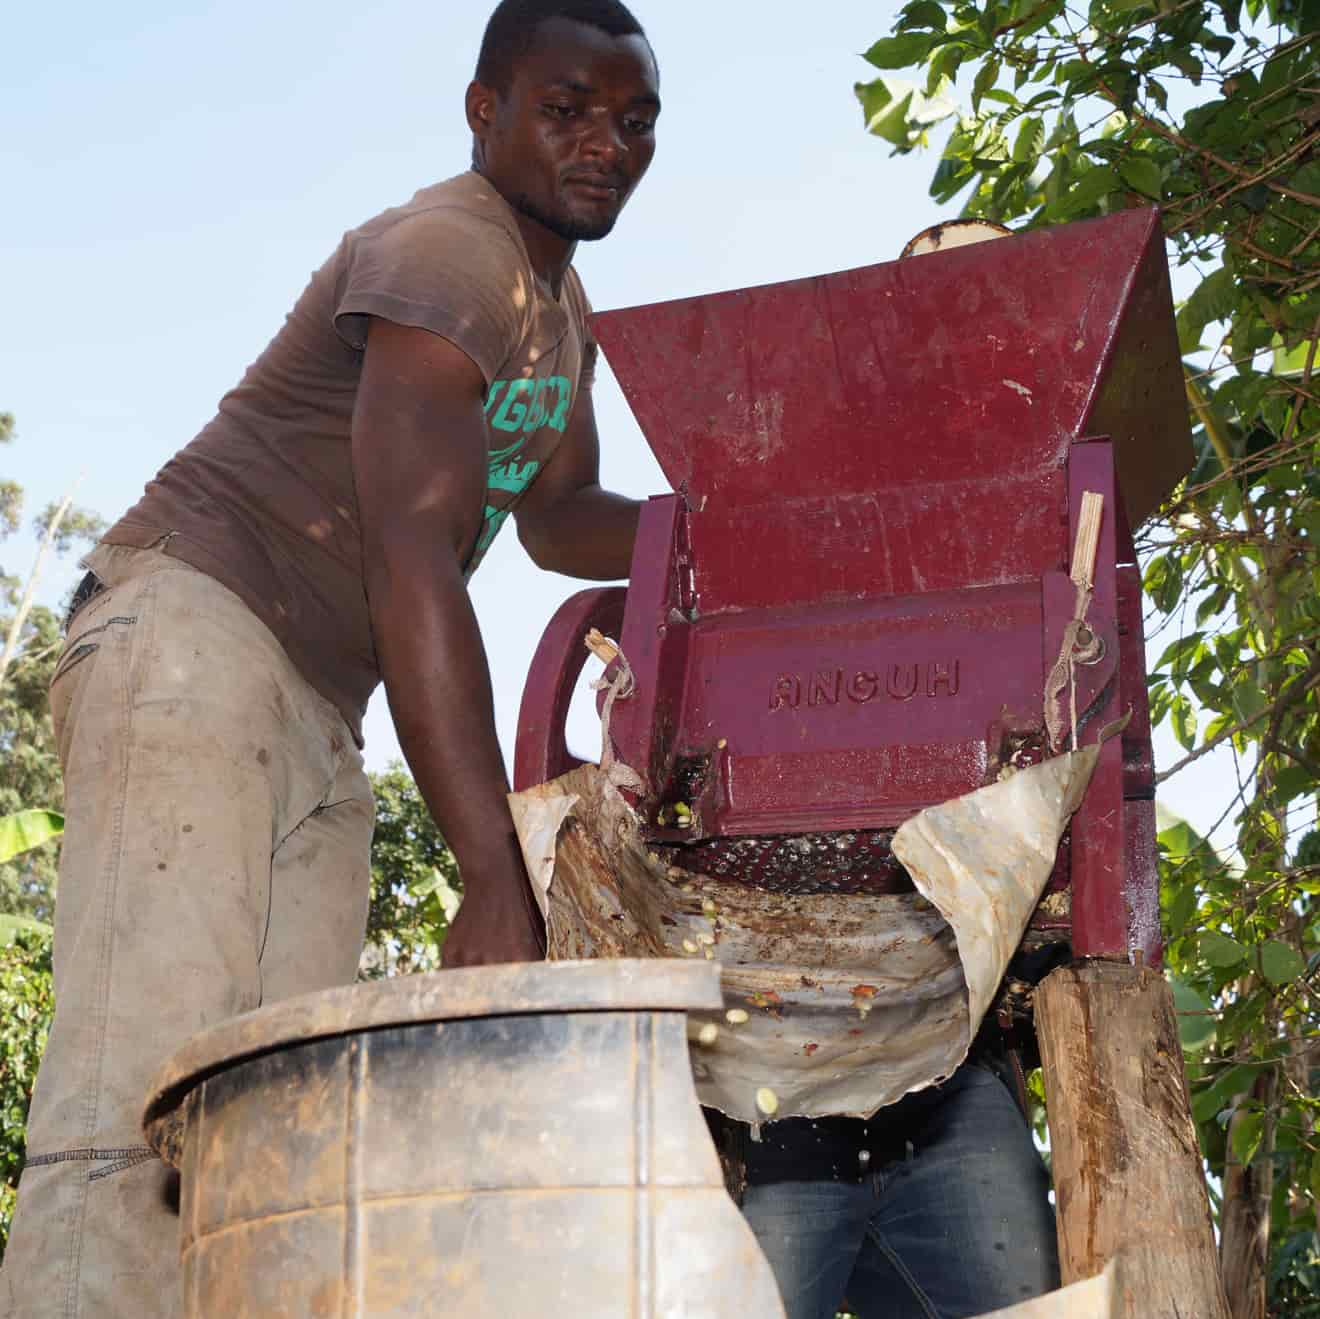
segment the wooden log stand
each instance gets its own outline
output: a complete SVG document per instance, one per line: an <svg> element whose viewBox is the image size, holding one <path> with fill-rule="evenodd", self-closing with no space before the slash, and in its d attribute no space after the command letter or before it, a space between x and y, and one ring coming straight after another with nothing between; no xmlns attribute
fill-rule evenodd
<svg viewBox="0 0 1320 1319"><path fill-rule="evenodd" d="M1064 1286L1100 1274L1111 1258L1119 1257L1120 1314L1145 1319L1228 1319L1199 1148L1191 1113L1172 996L1161 974L1129 964L1096 960L1054 971L1036 993L1036 1015L1048 1108L1062 1276Z"/></svg>

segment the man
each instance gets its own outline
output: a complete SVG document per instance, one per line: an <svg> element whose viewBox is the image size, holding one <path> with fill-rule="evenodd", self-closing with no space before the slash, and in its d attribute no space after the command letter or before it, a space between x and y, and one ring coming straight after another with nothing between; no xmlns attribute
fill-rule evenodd
<svg viewBox="0 0 1320 1319"><path fill-rule="evenodd" d="M980 1052L940 1086L912 1093L867 1120L843 1117L789 1119L763 1125L755 1141L736 1123L716 1125L744 1183L742 1209L775 1273L789 1319L832 1319L845 1300L860 1319L961 1319L988 1313L1058 1288L1059 1272L1049 1182L1022 1112L1002 1077L1003 1065L993 1052Z"/></svg>
<svg viewBox="0 0 1320 1319"><path fill-rule="evenodd" d="M657 63L640 25L618 0L503 0L490 19L466 103L474 168L351 230L210 424L164 470L89 558L51 694L66 783L67 826L55 934L56 1017L31 1110L27 1161L0 1291L5 1314L80 1319L178 1314L177 1224L166 1170L140 1142L139 1114L153 1069L196 1030L267 1002L353 980L365 924L372 801L359 750L362 709L381 679L411 772L461 867L466 897L447 939L447 966L541 958L545 940L508 811L488 671L465 583L507 515L538 565L577 576L611 579L628 575L638 505L599 488L586 298L571 265L577 242L605 237L651 161L659 104Z"/></svg>

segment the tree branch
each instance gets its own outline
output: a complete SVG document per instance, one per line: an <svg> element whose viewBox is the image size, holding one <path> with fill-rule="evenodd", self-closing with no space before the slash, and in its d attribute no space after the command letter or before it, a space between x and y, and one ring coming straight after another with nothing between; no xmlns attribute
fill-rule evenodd
<svg viewBox="0 0 1320 1319"><path fill-rule="evenodd" d="M74 488L65 496L53 515L44 535L18 607L11 622L0 657L0 686L4 684L5 677L17 651L22 631L33 605L37 586L44 567L44 562L54 543L60 526L71 509L78 482L75 482Z"/></svg>
<svg viewBox="0 0 1320 1319"><path fill-rule="evenodd" d="M1290 441L1299 420L1303 404L1316 362L1317 347L1320 342L1320 318L1318 318L1312 330L1307 358L1288 421L1285 425L1281 438L1285 444Z"/></svg>
<svg viewBox="0 0 1320 1319"><path fill-rule="evenodd" d="M1252 717L1224 730L1166 770L1155 775L1154 783L1158 785L1239 733L1253 727L1268 717L1279 715L1304 698L1311 689L1320 684L1320 659L1316 659L1301 676L1286 688L1272 704Z"/></svg>
<svg viewBox="0 0 1320 1319"><path fill-rule="evenodd" d="M1021 18L999 26L992 32L992 40L1024 26L1035 20L1039 15L1047 10L1062 7L1061 0L1045 0L1045 2L1037 6Z"/></svg>
<svg viewBox="0 0 1320 1319"><path fill-rule="evenodd" d="M1180 219L1180 227L1189 227L1215 208L1223 205L1235 193L1259 184L1272 191L1320 209L1320 197L1289 188L1270 179L1269 175L1277 173L1315 145L1320 135L1315 133L1301 138L1288 149L1255 173L1231 162L1189 140L1175 130L1143 113L1139 115L1142 125L1184 151L1206 159L1239 181L1220 193L1211 192L1211 201L1194 214Z"/></svg>

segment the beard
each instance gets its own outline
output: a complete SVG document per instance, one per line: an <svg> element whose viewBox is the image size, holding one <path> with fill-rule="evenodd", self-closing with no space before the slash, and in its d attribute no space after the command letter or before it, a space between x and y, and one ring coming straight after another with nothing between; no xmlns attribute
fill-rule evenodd
<svg viewBox="0 0 1320 1319"><path fill-rule="evenodd" d="M526 195L520 193L508 198L509 203L516 211L538 223L561 239L568 242L597 241L606 237L617 223L618 211L606 218L592 220L580 219L564 213L554 213L542 207Z"/></svg>

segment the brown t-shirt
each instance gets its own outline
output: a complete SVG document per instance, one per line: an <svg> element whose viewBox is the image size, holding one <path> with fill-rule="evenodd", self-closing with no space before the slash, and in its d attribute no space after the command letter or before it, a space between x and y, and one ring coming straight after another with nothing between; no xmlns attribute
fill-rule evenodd
<svg viewBox="0 0 1320 1319"><path fill-rule="evenodd" d="M362 713L379 677L364 587L360 520L351 460L351 423L370 316L427 329L456 344L481 368L488 386L489 477L483 529L467 572L472 572L522 494L555 451L579 395L590 388L596 352L585 325L589 307L576 273L570 268L557 301L534 275L510 207L481 176L471 172L435 185L345 235L334 254L313 276L283 326L202 432L161 470L138 503L106 534L106 543L143 547L154 544L212 576L237 594L276 635L307 680L340 709L359 741Z"/></svg>

